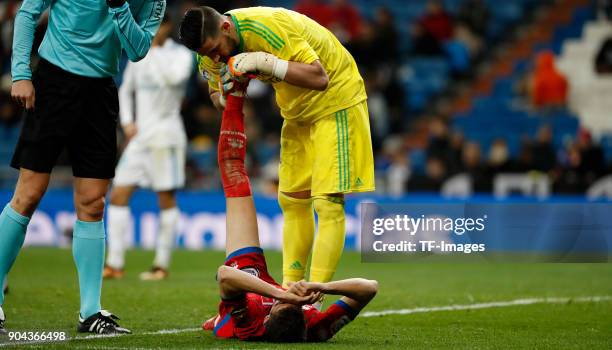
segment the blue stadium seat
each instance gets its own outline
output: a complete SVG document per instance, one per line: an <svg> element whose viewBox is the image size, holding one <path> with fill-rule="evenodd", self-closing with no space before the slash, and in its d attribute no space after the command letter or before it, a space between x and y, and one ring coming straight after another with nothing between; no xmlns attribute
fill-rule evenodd
<svg viewBox="0 0 612 350"><path fill-rule="evenodd" d="M188 151L188 158L192 160L200 171L207 173L211 171L211 169L216 169L216 148L199 149L195 149L190 147Z"/></svg>
<svg viewBox="0 0 612 350"><path fill-rule="evenodd" d="M487 0L488 6L493 18L492 21L499 21L505 23L511 23L515 22L520 19L523 14L523 9L520 3L512 1Z"/></svg>
<svg viewBox="0 0 612 350"><path fill-rule="evenodd" d="M495 82L493 92L493 96L497 98L510 98L514 96L513 90L514 82L509 78L502 78L504 79L499 79Z"/></svg>
<svg viewBox="0 0 612 350"><path fill-rule="evenodd" d="M612 163L612 134L608 134L601 137L600 144L603 149L606 160L608 163Z"/></svg>
<svg viewBox="0 0 612 350"><path fill-rule="evenodd" d="M417 174L424 174L425 172L426 160L426 154L424 150L420 149L414 149L410 151L410 160L412 168Z"/></svg>

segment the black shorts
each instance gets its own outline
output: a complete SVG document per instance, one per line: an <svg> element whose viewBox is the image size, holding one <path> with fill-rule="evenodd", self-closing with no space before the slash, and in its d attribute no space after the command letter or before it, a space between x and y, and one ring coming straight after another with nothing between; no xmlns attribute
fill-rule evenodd
<svg viewBox="0 0 612 350"><path fill-rule="evenodd" d="M26 111L20 137L10 165L16 169L23 168L42 173L50 173L62 151L67 149L75 177L107 179L113 178L117 155L116 132L119 108L117 88L112 78L92 78L80 76L63 70L45 60L41 60L33 76L33 83L35 90L34 110Z"/></svg>

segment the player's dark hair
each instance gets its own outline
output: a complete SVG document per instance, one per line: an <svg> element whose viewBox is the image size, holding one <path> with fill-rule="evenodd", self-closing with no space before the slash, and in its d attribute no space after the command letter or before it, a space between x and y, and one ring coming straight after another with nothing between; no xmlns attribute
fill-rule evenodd
<svg viewBox="0 0 612 350"><path fill-rule="evenodd" d="M206 6L199 6L188 10L185 14L180 24L179 35L180 41L188 48L194 51L197 51L207 39L216 37L219 32L219 26L221 19L221 15L213 8Z"/></svg>
<svg viewBox="0 0 612 350"><path fill-rule="evenodd" d="M301 307L296 305L288 305L285 306L270 313L269 318L266 324L266 340L273 342L302 342L306 340L306 321Z"/></svg>

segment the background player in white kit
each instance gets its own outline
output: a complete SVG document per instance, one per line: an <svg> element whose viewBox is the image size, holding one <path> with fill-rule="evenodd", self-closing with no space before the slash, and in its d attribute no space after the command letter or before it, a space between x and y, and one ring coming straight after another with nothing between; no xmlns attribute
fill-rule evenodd
<svg viewBox="0 0 612 350"><path fill-rule="evenodd" d="M149 188L158 193L160 217L156 248L156 254L152 269L139 275L142 280L157 280L166 278L180 214L176 204L175 191L185 185L185 165L186 137L180 113L180 108L185 92L187 81L194 67L194 57L190 51L170 38L173 27L171 20L166 15L157 34L154 39L152 48L144 59L137 63L129 62L125 70L122 84L119 91L121 125L129 142L118 164L113 184L107 216L108 240L108 254L103 276L107 278L123 278L124 258L127 231L130 220L129 200L136 187Z"/></svg>

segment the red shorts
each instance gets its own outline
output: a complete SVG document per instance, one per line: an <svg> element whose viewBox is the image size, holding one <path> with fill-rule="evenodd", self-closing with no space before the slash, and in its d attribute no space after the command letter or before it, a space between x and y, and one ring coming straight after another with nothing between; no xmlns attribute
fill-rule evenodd
<svg viewBox="0 0 612 350"><path fill-rule="evenodd" d="M262 249L258 247L247 247L235 251L226 257L225 265L236 268L253 275L268 283L272 284L276 286L280 286L269 274L264 254Z"/></svg>

